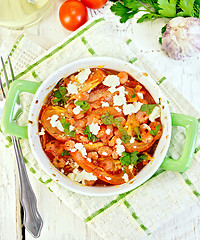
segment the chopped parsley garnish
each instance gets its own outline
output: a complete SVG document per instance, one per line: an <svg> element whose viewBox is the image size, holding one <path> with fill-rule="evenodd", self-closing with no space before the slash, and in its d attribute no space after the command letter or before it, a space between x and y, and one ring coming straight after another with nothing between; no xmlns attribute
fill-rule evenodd
<svg viewBox="0 0 200 240"><path fill-rule="evenodd" d="M63 150L62 155L63 156L70 156L70 152L66 150Z"/></svg>
<svg viewBox="0 0 200 240"><path fill-rule="evenodd" d="M131 98L135 98L136 96L134 88L133 91L134 91L133 95L129 94L131 97Z"/></svg>
<svg viewBox="0 0 200 240"><path fill-rule="evenodd" d="M122 153L122 157L119 158L120 161L122 166L126 166L131 165L137 166L138 163L148 159L148 156L145 154L137 155L140 153L136 151L131 153L125 152Z"/></svg>
<svg viewBox="0 0 200 240"><path fill-rule="evenodd" d="M121 132L122 136L121 138L122 142L126 144L130 142L131 136L129 135L128 134L125 128L121 125L122 120L123 119L119 117L117 118L113 118L115 117L111 114L107 113L103 115L101 115L101 122L106 125L108 125L115 124L119 130Z"/></svg>
<svg viewBox="0 0 200 240"><path fill-rule="evenodd" d="M65 118L63 117L60 121L64 129L64 134L67 136L71 137L75 137L75 131L71 131L69 130L70 126L70 123L66 122Z"/></svg>
<svg viewBox="0 0 200 240"><path fill-rule="evenodd" d="M125 22L139 12L145 12L137 21L137 23L141 23L141 22L154 20L158 18L171 18L180 16L185 17L193 17L200 18L200 13L199 0L197 1L191 0L185 1L187 0L153 0L110 0L114 2L114 3L111 7L111 11L115 13L115 15L120 16L120 22L123 23Z"/></svg>
<svg viewBox="0 0 200 240"><path fill-rule="evenodd" d="M76 100L75 103L75 105L79 106L83 109L83 113L85 113L90 107L90 103L85 102L87 101Z"/></svg>
<svg viewBox="0 0 200 240"><path fill-rule="evenodd" d="M145 112L146 112L147 115L150 115L151 114L153 110L158 104L143 104L140 109L140 111Z"/></svg>
<svg viewBox="0 0 200 240"><path fill-rule="evenodd" d="M90 132L90 130L89 126L88 126L84 129L83 134L87 135L88 139L93 142L94 142L98 139L95 135Z"/></svg>
<svg viewBox="0 0 200 240"><path fill-rule="evenodd" d="M69 96L66 96L67 92L67 89L64 87L59 86L59 89L54 92L54 94L55 100L54 98L53 103L62 102L65 104L69 99Z"/></svg>
<svg viewBox="0 0 200 240"><path fill-rule="evenodd" d="M154 136L156 136L158 131L160 130L161 126L161 124L157 124L159 125L156 125L155 130L150 130L149 133Z"/></svg>
<svg viewBox="0 0 200 240"><path fill-rule="evenodd" d="M133 129L137 136L136 140L142 141L141 134L139 128L139 126L137 126Z"/></svg>

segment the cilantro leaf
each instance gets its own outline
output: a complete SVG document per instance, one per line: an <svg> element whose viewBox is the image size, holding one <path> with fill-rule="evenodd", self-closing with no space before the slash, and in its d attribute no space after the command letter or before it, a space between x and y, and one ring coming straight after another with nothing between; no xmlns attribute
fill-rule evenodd
<svg viewBox="0 0 200 240"><path fill-rule="evenodd" d="M156 136L158 131L160 130L161 126L161 124L157 124L159 125L156 125L155 130L150 130L149 133L154 136Z"/></svg>
<svg viewBox="0 0 200 240"><path fill-rule="evenodd" d="M176 15L176 8L177 0L158 0L159 7L162 8L158 11L159 13L160 14L165 17L175 17Z"/></svg>
<svg viewBox="0 0 200 240"><path fill-rule="evenodd" d="M63 150L62 155L63 156L70 156L70 152L65 150Z"/></svg>
<svg viewBox="0 0 200 240"><path fill-rule="evenodd" d="M136 133L137 137L136 140L142 141L141 134L139 128L139 126L137 126L132 130Z"/></svg>
<svg viewBox="0 0 200 240"><path fill-rule="evenodd" d="M64 117L61 119L60 120L60 121L64 129L64 134L67 136L71 137L75 137L75 131L71 131L69 130L70 126L70 124L68 121L67 123Z"/></svg>
<svg viewBox="0 0 200 240"><path fill-rule="evenodd" d="M55 100L54 98L53 103L62 102L65 104L69 99L69 96L66 96L67 92L67 89L64 87L59 86L59 89L58 90L54 92L54 94Z"/></svg>
<svg viewBox="0 0 200 240"><path fill-rule="evenodd" d="M88 103L85 101L77 100L76 102L75 100L75 105L79 106L83 109L83 113L85 113L90 107L90 103Z"/></svg>
<svg viewBox="0 0 200 240"><path fill-rule="evenodd" d="M83 132L83 134L87 135L88 139L93 142L94 142L98 139L95 135L90 132L90 130L89 126L86 126L86 127Z"/></svg>
<svg viewBox="0 0 200 240"><path fill-rule="evenodd" d="M188 17L189 16L194 16L194 4L195 0L180 0L179 7L183 10L176 15L181 16L187 17L186 16Z"/></svg>
<svg viewBox="0 0 200 240"><path fill-rule="evenodd" d="M140 109L140 111L145 112L146 112L147 115L150 115L151 114L153 110L158 104L143 104Z"/></svg>

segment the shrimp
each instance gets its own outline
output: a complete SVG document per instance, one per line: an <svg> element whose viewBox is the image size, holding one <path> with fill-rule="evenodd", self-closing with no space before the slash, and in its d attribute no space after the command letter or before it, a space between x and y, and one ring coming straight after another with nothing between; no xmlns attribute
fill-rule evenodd
<svg viewBox="0 0 200 240"><path fill-rule="evenodd" d="M146 114L146 112L143 112L139 110L136 114L136 119L140 124L145 123L147 123L149 119L149 115Z"/></svg>
<svg viewBox="0 0 200 240"><path fill-rule="evenodd" d="M87 120L84 118L81 119L77 121L76 120L74 126L79 129L84 129L86 125Z"/></svg>
<svg viewBox="0 0 200 240"><path fill-rule="evenodd" d="M66 151L70 151L74 148L75 142L73 140L69 140L65 142L65 144L64 148Z"/></svg>
<svg viewBox="0 0 200 240"><path fill-rule="evenodd" d="M112 153L113 160L114 159L118 159L119 157L118 153L117 153L115 149Z"/></svg>
<svg viewBox="0 0 200 240"><path fill-rule="evenodd" d="M69 104L65 106L67 107L65 107L67 112L68 113L73 116L74 114L73 110L75 107L76 106L72 103Z"/></svg>
<svg viewBox="0 0 200 240"><path fill-rule="evenodd" d="M59 158L59 159L56 157L55 157L52 162L53 165L57 168L63 168L64 167L66 163L64 159L63 158Z"/></svg>
<svg viewBox="0 0 200 240"><path fill-rule="evenodd" d="M89 125L93 123L97 123L100 124L101 122L100 118L102 117L96 114L93 113L88 116L87 117L87 125Z"/></svg>
<svg viewBox="0 0 200 240"><path fill-rule="evenodd" d="M113 136L111 140L109 141L108 145L111 147L113 147L115 144L118 137L117 136Z"/></svg>
<svg viewBox="0 0 200 240"><path fill-rule="evenodd" d="M121 72L117 75L119 78L119 80L121 84L123 84L127 82L128 80L128 73L126 72Z"/></svg>
<svg viewBox="0 0 200 240"><path fill-rule="evenodd" d="M97 160L98 158L98 153L95 151L90 152L88 154L88 158L92 159L93 160Z"/></svg>
<svg viewBox="0 0 200 240"><path fill-rule="evenodd" d="M153 136L148 132L142 132L141 134L142 142L147 143L149 143L153 141Z"/></svg>
<svg viewBox="0 0 200 240"><path fill-rule="evenodd" d="M89 93L87 92L81 92L74 97L79 100L84 101L88 100L89 96Z"/></svg>
<svg viewBox="0 0 200 240"><path fill-rule="evenodd" d="M80 113L76 115L74 115L74 118L78 120L79 119L80 119L84 118L85 114L84 113Z"/></svg>
<svg viewBox="0 0 200 240"><path fill-rule="evenodd" d="M112 154L112 149L111 148L107 146L102 146L104 147L100 147L98 151L98 153L102 156L111 156Z"/></svg>

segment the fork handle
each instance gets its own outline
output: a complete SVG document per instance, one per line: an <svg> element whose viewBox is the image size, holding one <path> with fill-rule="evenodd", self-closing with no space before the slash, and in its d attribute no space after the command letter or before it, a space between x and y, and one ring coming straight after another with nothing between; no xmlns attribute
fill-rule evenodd
<svg viewBox="0 0 200 240"><path fill-rule="evenodd" d="M37 209L36 198L29 181L23 157L20 145L19 140L18 138L11 136L13 142L14 148L16 155L20 181L21 195L21 202L24 212L24 216L23 223L26 229L30 232L32 236L36 238L40 236L41 228L42 230L43 223L42 219Z"/></svg>

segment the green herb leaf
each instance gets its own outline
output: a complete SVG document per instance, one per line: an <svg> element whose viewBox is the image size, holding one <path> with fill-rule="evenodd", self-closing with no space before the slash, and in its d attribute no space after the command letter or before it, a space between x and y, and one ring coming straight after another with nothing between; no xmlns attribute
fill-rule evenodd
<svg viewBox="0 0 200 240"><path fill-rule="evenodd" d="M69 96L66 96L67 92L67 89L64 87L59 86L59 89L58 90L54 92L54 97L56 98L52 101L55 103L62 101L64 104L69 100Z"/></svg>
<svg viewBox="0 0 200 240"><path fill-rule="evenodd" d="M68 121L67 123L64 117L61 119L60 120L60 121L64 129L64 134L67 136L71 137L75 137L75 131L71 131L69 130L70 126L70 124Z"/></svg>
<svg viewBox="0 0 200 240"><path fill-rule="evenodd" d="M194 4L195 0L180 0L179 6L183 11L180 12L176 15L186 17L190 17L194 16Z"/></svg>
<svg viewBox="0 0 200 240"><path fill-rule="evenodd" d="M108 125L113 124L115 120L114 121L114 117L111 113L110 115L108 112L105 114L101 115L101 122L106 125Z"/></svg>
<svg viewBox="0 0 200 240"><path fill-rule="evenodd" d="M122 2L118 2L112 5L110 9L112 9L110 10L116 14L114 15L116 15L121 17L120 21L121 23L125 23L128 19L132 18L138 11L138 6L140 5L138 1L134 0L124 0L123 5ZM125 5L125 1L126 3L128 5ZM129 5L130 7L130 8L128 7Z"/></svg>
<svg viewBox="0 0 200 240"><path fill-rule="evenodd" d="M161 126L161 124L157 124L159 125L156 125L155 130L150 130L149 133L154 136L156 136L158 131L160 130Z"/></svg>
<svg viewBox="0 0 200 240"><path fill-rule="evenodd" d="M90 129L88 125L84 130L83 134L87 135L88 139L93 142L94 142L98 139L95 135L90 132Z"/></svg>
<svg viewBox="0 0 200 240"><path fill-rule="evenodd" d="M149 21L154 19L154 20L161 17L162 16L160 16L157 14L152 13L148 13L143 15L137 20L137 23L141 23L145 21Z"/></svg>
<svg viewBox="0 0 200 240"><path fill-rule="evenodd" d="M124 5L133 11L137 11L139 7L141 7L142 6L140 2L136 0L122 0L124 1Z"/></svg>
<svg viewBox="0 0 200 240"><path fill-rule="evenodd" d="M161 31L162 35L163 35L166 30L167 24L166 25L162 27Z"/></svg>
<svg viewBox="0 0 200 240"><path fill-rule="evenodd" d="M142 141L141 134L139 128L139 126L137 126L133 129L137 136L136 140Z"/></svg>
<svg viewBox="0 0 200 240"><path fill-rule="evenodd" d="M140 111L145 112L146 112L147 115L150 115L151 114L153 110L158 104L143 104L140 109Z"/></svg>
<svg viewBox="0 0 200 240"><path fill-rule="evenodd" d="M159 7L162 8L158 11L159 13L160 14L165 17L176 17L176 8L177 0L158 0Z"/></svg>
<svg viewBox="0 0 200 240"><path fill-rule="evenodd" d="M63 150L62 155L63 156L70 156L70 152L65 150Z"/></svg>
<svg viewBox="0 0 200 240"><path fill-rule="evenodd" d="M77 100L75 103L75 105L79 106L83 109L83 113L85 113L90 107L90 103L88 103L85 101Z"/></svg>
<svg viewBox="0 0 200 240"><path fill-rule="evenodd" d="M122 153L122 157L119 158L121 165L124 166L132 165L137 166L138 163L148 159L148 156L145 154L140 154L139 156L139 152L136 151L131 153L125 152Z"/></svg>
<svg viewBox="0 0 200 240"><path fill-rule="evenodd" d="M115 124L119 130L122 134L121 141L122 139L122 142L126 144L130 142L131 136L129 135L128 134L125 128L121 125L122 120L123 119L119 117L117 118L113 118L115 117L111 114L107 113L105 115L101 115L101 122L106 125L108 125Z"/></svg>

